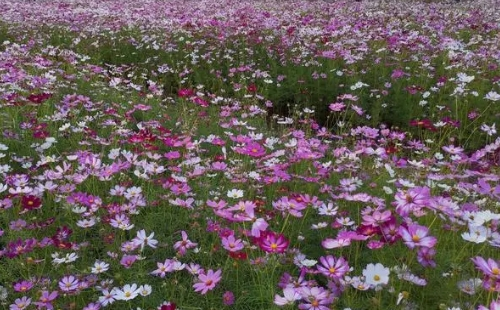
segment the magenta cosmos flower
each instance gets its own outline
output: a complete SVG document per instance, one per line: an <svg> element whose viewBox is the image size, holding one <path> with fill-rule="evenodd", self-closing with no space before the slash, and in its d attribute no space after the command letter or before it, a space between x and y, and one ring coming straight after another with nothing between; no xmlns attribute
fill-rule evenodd
<svg viewBox="0 0 500 310"><path fill-rule="evenodd" d="M429 230L427 227L416 224L410 224L407 228L403 226L400 226L398 232L401 237L406 245L411 249L415 247L425 247L432 248L437 243L437 239L432 236L428 236Z"/></svg>
<svg viewBox="0 0 500 310"><path fill-rule="evenodd" d="M209 290L213 290L218 283L221 279L221 275L222 271L220 269L215 272L212 270L207 270L209 271L205 274L200 274L198 277L198 282L193 285L193 289L194 288L196 292L201 292L202 295L206 294Z"/></svg>
<svg viewBox="0 0 500 310"><path fill-rule="evenodd" d="M259 238L255 238L254 241L261 249L268 253L284 253L287 248L290 242L281 234L277 234L271 231L265 231L267 232L262 232Z"/></svg>
<svg viewBox="0 0 500 310"><path fill-rule="evenodd" d="M250 141L243 147L235 148L235 151L238 153L251 156L252 157L261 157L265 155L266 153L265 148L260 144L254 141Z"/></svg>

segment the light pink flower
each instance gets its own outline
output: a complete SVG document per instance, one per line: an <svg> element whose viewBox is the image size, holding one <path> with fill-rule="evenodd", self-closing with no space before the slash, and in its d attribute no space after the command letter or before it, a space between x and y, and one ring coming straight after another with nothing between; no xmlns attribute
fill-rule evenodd
<svg viewBox="0 0 500 310"><path fill-rule="evenodd" d="M206 274L202 274L198 275L198 282L193 285L193 289L194 288L196 292L201 292L202 295L206 294L209 290L213 290L218 283L221 279L221 275L222 271L220 269L215 272L214 271L210 269Z"/></svg>
<svg viewBox="0 0 500 310"><path fill-rule="evenodd" d="M407 228L402 225L399 228L398 232L407 246L412 249L415 247L425 247L432 248L437 243L437 239L432 236L428 236L429 230L427 227L416 224L410 224Z"/></svg>

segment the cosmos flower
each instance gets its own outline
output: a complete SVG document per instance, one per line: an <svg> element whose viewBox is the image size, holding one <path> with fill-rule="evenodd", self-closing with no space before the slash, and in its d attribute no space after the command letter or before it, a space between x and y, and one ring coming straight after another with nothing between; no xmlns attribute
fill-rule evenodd
<svg viewBox="0 0 500 310"><path fill-rule="evenodd" d="M230 291L226 291L223 295L223 301L224 305L229 306L234 304L234 300L235 300L234 294Z"/></svg>
<svg viewBox="0 0 500 310"><path fill-rule="evenodd" d="M117 289L115 292L115 296L113 297L117 300L125 300L123 301L131 300L138 296L140 292L137 286L138 285L134 283L135 284L127 284L121 289Z"/></svg>
<svg viewBox="0 0 500 310"><path fill-rule="evenodd" d="M32 281L28 281L25 280L15 283L13 287L16 292L26 292L30 290L33 286L33 282Z"/></svg>
<svg viewBox="0 0 500 310"><path fill-rule="evenodd" d="M209 290L213 290L218 283L219 283L222 278L221 275L222 271L220 269L214 272L214 271L210 269L206 274L202 274L198 275L198 282L193 285L193 289L194 288L196 292L201 292L202 295L205 295Z"/></svg>
<svg viewBox="0 0 500 310"><path fill-rule="evenodd" d="M266 231L261 233L260 237L254 239L254 241L260 248L268 253L284 253L287 248L290 242L281 234L277 234L271 231Z"/></svg>
<svg viewBox="0 0 500 310"><path fill-rule="evenodd" d="M363 271L363 275L365 278L365 282L370 285L374 287L381 285L387 285L389 281L390 270L379 263L375 264L368 264L364 270Z"/></svg>
<svg viewBox="0 0 500 310"><path fill-rule="evenodd" d="M476 256L476 257L471 259L479 270L485 275L493 279L495 279L500 280L500 262L489 258L486 260L480 256Z"/></svg>
<svg viewBox="0 0 500 310"><path fill-rule="evenodd" d="M407 228L404 225L400 226L398 232L401 237L406 245L411 249L415 247L425 247L432 248L437 243L437 239L433 236L429 236L429 230L427 227L416 224L409 224Z"/></svg>
<svg viewBox="0 0 500 310"><path fill-rule="evenodd" d="M395 200L396 212L400 215L404 217L408 216L411 212L417 211L428 204L430 199L430 188L426 187L414 187L404 191L399 189L395 196Z"/></svg>
<svg viewBox="0 0 500 310"><path fill-rule="evenodd" d="M347 261L342 257L338 258L338 259L331 255L326 256L319 257L319 263L321 263L317 265L317 271L330 278L334 279L338 279L345 275L349 270L349 266Z"/></svg>
<svg viewBox="0 0 500 310"><path fill-rule="evenodd" d="M91 271L93 274L97 274L105 272L109 269L109 264L105 262L101 261L96 261L91 269Z"/></svg>
<svg viewBox="0 0 500 310"><path fill-rule="evenodd" d="M27 308L31 303L31 298L29 298L25 296L21 297L23 298L17 298L14 302L14 303L10 305L9 309L12 310L23 310Z"/></svg>
<svg viewBox="0 0 500 310"><path fill-rule="evenodd" d="M244 247L244 245L241 239L236 239L232 234L226 237L222 237L221 240L222 245L224 248L225 249L231 252L237 252L243 249Z"/></svg>
<svg viewBox="0 0 500 310"><path fill-rule="evenodd" d="M188 237L187 233L185 231L181 231L182 239L181 241L177 241L173 246L177 253L182 256L186 254L187 250L190 249L195 248L197 245L197 243L195 243L189 240Z"/></svg>
<svg viewBox="0 0 500 310"><path fill-rule="evenodd" d="M77 289L80 281L75 277L71 275L69 276L64 276L59 282L59 287L61 291L65 292L69 292L73 291Z"/></svg>
<svg viewBox="0 0 500 310"><path fill-rule="evenodd" d="M36 305L40 308L45 307L45 308L50 310L54 308L51 302L57 298L58 294L58 292L56 291L51 292L47 291L43 290L45 291L42 291L41 295L38 301L33 303L35 305Z"/></svg>

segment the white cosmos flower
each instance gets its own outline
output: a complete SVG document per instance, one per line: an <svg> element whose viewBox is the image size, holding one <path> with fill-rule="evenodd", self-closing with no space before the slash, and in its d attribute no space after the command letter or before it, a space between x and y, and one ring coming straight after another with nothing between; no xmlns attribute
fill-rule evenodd
<svg viewBox="0 0 500 310"><path fill-rule="evenodd" d="M485 124L482 124L480 128L484 132L489 136L493 136L494 135L497 133L496 128L496 123L493 123L492 126L489 126Z"/></svg>
<svg viewBox="0 0 500 310"><path fill-rule="evenodd" d="M490 100L492 101L496 101L500 100L500 94L499 94L494 91L491 91L485 95L484 99Z"/></svg>
<svg viewBox="0 0 500 310"><path fill-rule="evenodd" d="M92 217L90 218L77 221L77 226L81 227L82 228L88 228L94 226L96 223L96 218L94 217Z"/></svg>
<svg viewBox="0 0 500 310"><path fill-rule="evenodd" d="M469 232L462 233L462 238L467 241L479 244L485 242L490 235L491 235L491 231L487 228L483 226L477 226L469 225Z"/></svg>
<svg viewBox="0 0 500 310"><path fill-rule="evenodd" d="M284 296L284 297L275 294L274 303L279 306L289 305L293 305L296 301L301 299L301 295L293 288L288 287L283 290Z"/></svg>
<svg viewBox="0 0 500 310"><path fill-rule="evenodd" d="M154 231L148 236L146 236L146 234L145 230L141 230L137 232L136 238L133 239L134 244L141 247L141 251L143 250L145 245L147 245L152 248L156 248L158 243L157 239L153 239L154 235Z"/></svg>
<svg viewBox="0 0 500 310"><path fill-rule="evenodd" d="M146 285L141 285L138 290L140 295L143 296L147 296L151 294L152 290L152 286L150 285L144 284Z"/></svg>
<svg viewBox="0 0 500 310"><path fill-rule="evenodd" d="M463 73L458 73L457 76L459 82L464 83L469 83L475 79L475 77L473 76L468 76L467 74Z"/></svg>
<svg viewBox="0 0 500 310"><path fill-rule="evenodd" d="M101 261L96 261L91 269L91 272L94 274L99 274L105 272L109 269L109 264L105 262Z"/></svg>
<svg viewBox="0 0 500 310"><path fill-rule="evenodd" d="M384 267L382 264L378 263L376 264L368 264L366 268L363 271L363 275L365 278L365 282L373 286L384 285L388 284L389 280L389 276L390 272L389 268Z"/></svg>
<svg viewBox="0 0 500 310"><path fill-rule="evenodd" d="M242 190L236 189L232 189L227 191L227 197L235 199L242 198L244 194L244 191Z"/></svg>
<svg viewBox="0 0 500 310"><path fill-rule="evenodd" d="M116 294L114 298L117 300L123 300L128 301L126 300L131 300L138 296L139 292L139 290L136 283L135 285L135 283L131 285L127 284L122 288L124 289L118 289L115 291L115 295Z"/></svg>

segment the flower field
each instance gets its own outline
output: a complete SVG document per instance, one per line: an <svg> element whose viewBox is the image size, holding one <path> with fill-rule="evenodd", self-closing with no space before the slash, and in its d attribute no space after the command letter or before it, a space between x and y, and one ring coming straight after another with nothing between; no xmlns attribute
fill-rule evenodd
<svg viewBox="0 0 500 310"><path fill-rule="evenodd" d="M281 1L59 0L53 1L3 0L0 13L0 309L141 309L145 310L272 309L402 309L487 310L500 309L500 135L500 3L493 0L454 3L398 1Z"/></svg>

